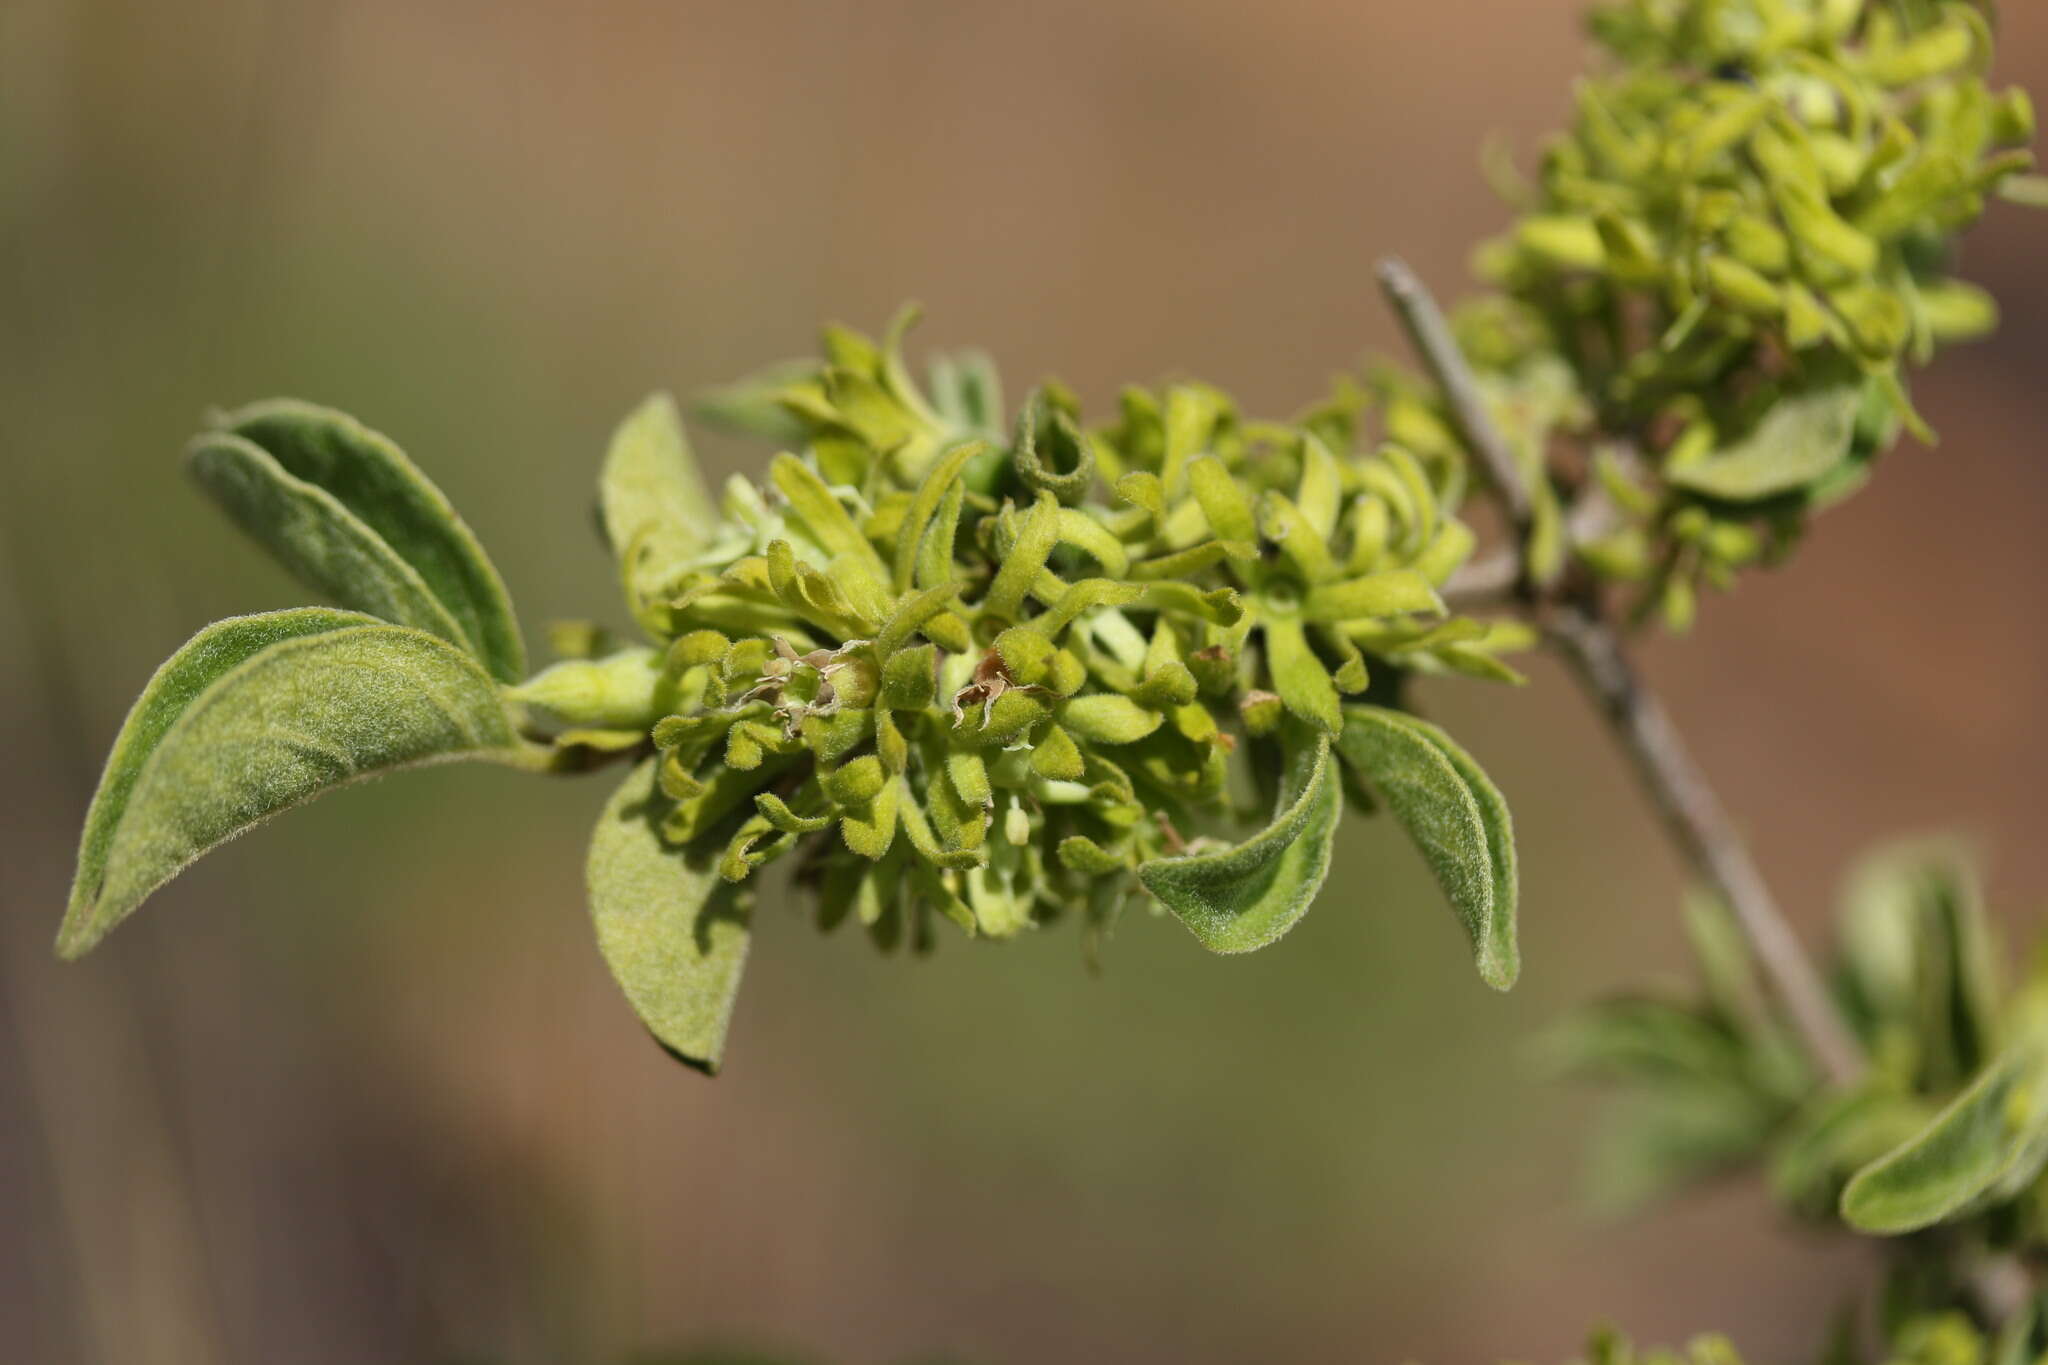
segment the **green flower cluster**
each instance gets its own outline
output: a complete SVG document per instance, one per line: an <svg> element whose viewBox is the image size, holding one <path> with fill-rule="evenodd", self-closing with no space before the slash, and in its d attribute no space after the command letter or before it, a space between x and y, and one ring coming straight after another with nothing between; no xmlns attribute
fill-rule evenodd
<svg viewBox="0 0 2048 1365"><path fill-rule="evenodd" d="M1992 22L1975 4L1910 0L1619 0L1595 11L1591 27L1612 60L1578 88L1575 124L1545 146L1535 184L1504 183L1521 212L1511 232L1479 249L1477 272L1500 291L1461 311L1460 340L1486 373L1501 419L1526 459L1538 525L1531 566L1539 582L1554 581L1574 559L1598 579L1641 585L1644 603L1677 629L1690 622L1700 584L1726 588L1738 569L1783 552L1810 513L1852 492L1901 427L1932 439L1906 395L1904 367L1928 360L1939 345L1983 335L1997 320L1990 296L1950 274L1951 243L1997 193L2039 202L2044 182L2027 174L2035 115L2023 90L1994 93L1983 78L1992 55Z"/></svg>
<svg viewBox="0 0 2048 1365"><path fill-rule="evenodd" d="M604 509L632 612L657 645L548 670L512 695L570 727L557 743L624 749L653 734L667 845L704 850L728 883L793 853L827 927L854 917L883 944L929 944L940 915L969 933L1000 938L1077 911L1099 932L1144 885L1222 951L1260 946L1290 925L1318 883L1339 798L1328 755L1365 752L1345 743L1347 697L1390 699L1404 673L1428 670L1513 681L1499 654L1529 642L1524 628L1450 615L1437 591L1473 550L1474 535L1455 515L1463 463L1422 461L1394 444L1360 454L1357 404L1334 400L1289 423L1249 421L1218 391L1195 383L1124 392L1116 420L1090 429L1057 384L1035 390L1006 423L994 370L978 356L940 359L920 388L901 358L907 311L880 344L837 327L826 331L821 363L780 367L707 399L710 418L787 442L760 484L731 478L716 509L694 473L673 405L657 398L622 425L605 466ZM1278 829L1316 855L1270 920L1217 904L1208 887L1177 897L1173 864L1233 854L1231 839L1277 805Z"/></svg>

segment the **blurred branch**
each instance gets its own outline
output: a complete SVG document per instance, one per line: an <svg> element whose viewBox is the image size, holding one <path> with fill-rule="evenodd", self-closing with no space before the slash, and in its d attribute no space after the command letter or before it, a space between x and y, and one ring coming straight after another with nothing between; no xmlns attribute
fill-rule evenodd
<svg viewBox="0 0 2048 1365"><path fill-rule="evenodd" d="M1846 1083L1861 1071L1861 1057L1820 979L1720 800L1686 747L1664 706L1636 672L1616 631L1604 618L1597 597L1588 591L1559 600L1545 625L1548 642L1562 655L1627 752L1650 799L1695 870L1730 907L1811 1054L1835 1083ZM1526 546L1531 526L1531 500L1512 452L1487 414L1476 381L1429 290L1404 263L1389 259L1378 270L1382 288L1425 366L1444 394L1454 426L1477 455L1503 505L1514 537L1506 570L1492 558L1471 566L1472 588L1506 577L1514 596L1533 609L1543 605L1526 572ZM1454 576L1451 593L1462 587Z"/></svg>

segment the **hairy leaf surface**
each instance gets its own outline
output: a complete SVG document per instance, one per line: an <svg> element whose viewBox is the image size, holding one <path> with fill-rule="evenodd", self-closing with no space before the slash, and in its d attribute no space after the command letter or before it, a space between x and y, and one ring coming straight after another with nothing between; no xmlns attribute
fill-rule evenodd
<svg viewBox="0 0 2048 1365"><path fill-rule="evenodd" d="M323 490L387 543L419 576L461 628L473 652L499 681L516 682L525 672L524 647L504 583L472 532L445 496L390 439L337 411L289 399L257 403L225 415L220 426L266 450L288 475Z"/></svg>
<svg viewBox="0 0 2048 1365"><path fill-rule="evenodd" d="M711 1074L718 1069L732 1008L749 947L748 913L739 887L724 881L715 870L716 850L704 845L688 851L666 844L659 834L664 805L656 797L656 765L651 759L635 769L609 800L590 844L587 873L591 909L601 953L638 1016L658 1041L676 1057Z"/></svg>
<svg viewBox="0 0 2048 1365"><path fill-rule="evenodd" d="M196 439L189 451L189 466L195 477L240 527L304 583L349 608L392 623L418 628L467 650L471 643L465 631L413 567L377 533L322 488L290 475L267 451L241 436L213 431Z"/></svg>
<svg viewBox="0 0 2048 1365"><path fill-rule="evenodd" d="M1271 825L1250 840L1224 851L1149 861L1137 869L1142 883L1185 923L1205 946L1219 953L1247 952L1266 946L1292 928L1312 902L1327 873L1342 804L1327 737L1318 733L1311 739L1299 738L1291 752L1279 811Z"/></svg>
<svg viewBox="0 0 2048 1365"><path fill-rule="evenodd" d="M1475 762L1441 730L1402 712L1363 706L1346 708L1338 744L1341 755L1377 789L1424 856L1470 937L1481 978L1498 990L1511 988L1520 970L1516 934L1517 868L1511 816L1503 797Z"/></svg>
<svg viewBox="0 0 2048 1365"><path fill-rule="evenodd" d="M422 632L322 608L219 622L188 643L154 677L121 731L87 822L78 875L57 947L68 958L85 953L160 886L201 854L267 818L335 787L386 771L468 757L523 763L527 754L506 716L495 684L465 652Z"/></svg>

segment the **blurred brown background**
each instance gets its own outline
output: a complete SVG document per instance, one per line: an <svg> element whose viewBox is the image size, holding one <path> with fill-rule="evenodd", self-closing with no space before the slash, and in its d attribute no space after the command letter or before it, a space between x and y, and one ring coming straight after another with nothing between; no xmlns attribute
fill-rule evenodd
<svg viewBox="0 0 2048 1365"><path fill-rule="evenodd" d="M608 981L583 918L580 847L606 785L444 769L338 795L206 860L82 966L50 958L79 822L108 741L149 670L204 621L302 599L183 484L176 453L206 405L289 392L351 409L399 438L446 488L499 559L528 623L610 609L615 594L587 512L609 424L653 386L689 390L806 349L821 318L876 325L906 296L930 308L918 345L985 344L1014 386L1054 370L1099 404L1125 379L1194 371L1279 414L1392 330L1369 284L1373 257L1397 249L1455 293L1468 245L1500 221L1475 167L1488 132L1528 145L1563 116L1582 49L1574 0L559 5L449 0L0 0L0 810L0 1360L27 1362L613 1361L640 1351L736 1341L821 1361L1464 1361L1561 1357L1602 1314L1663 1338L1726 1326L1766 1361L1810 1345L1860 1260L1782 1226L1741 1186L1617 1228L1589 1218L1574 1190L1591 1098L1535 1079L1525 1040L1572 1000L1679 965L1678 874L1583 706L1546 664L1525 693L1441 685L1430 696L1515 799L1525 853L1524 984L1506 999L1484 991L1414 857L1383 824L1354 825L1321 906L1285 944L1250 961L1210 959L1172 922L1129 922L1092 981L1069 931L997 952L950 942L930 964L878 959L855 938L819 939L785 906L765 917L724 1078L707 1084L649 1046ZM1919 391L1946 444L1898 454L1871 491L1827 519L1793 572L1753 580L1649 661L1810 936L1822 933L1841 862L1870 838L1955 824L1986 838L2007 919L2030 932L2048 884L2042 708L2048 225L2001 208L1971 243L1970 271L2006 301L2002 338L1946 360ZM2010 3L2002 74L2048 91L2048 10ZM754 454L707 442L719 471Z"/></svg>

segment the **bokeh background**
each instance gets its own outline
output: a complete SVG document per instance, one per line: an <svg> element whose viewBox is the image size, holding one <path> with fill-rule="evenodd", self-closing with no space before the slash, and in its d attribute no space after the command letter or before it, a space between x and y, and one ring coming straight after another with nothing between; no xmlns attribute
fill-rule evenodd
<svg viewBox="0 0 2048 1365"><path fill-rule="evenodd" d="M1209 958L1171 921L1128 921L1093 980L1069 931L997 951L949 942L931 963L878 959L856 938L820 939L785 905L764 915L724 1077L708 1083L648 1045L605 975L583 916L580 847L607 785L450 768L339 794L205 860L81 966L49 955L84 806L119 717L156 662L208 619L302 600L183 483L177 451L207 405L287 392L351 409L401 439L449 492L499 559L528 627L613 606L588 508L608 427L650 388L693 389L805 349L822 318L876 326L905 297L929 306L917 345L984 344L1016 385L1056 372L1098 405L1124 380L1193 371L1283 414L1392 331L1369 282L1373 257L1397 249L1452 294L1469 245L1501 220L1475 167L1494 132L1525 151L1562 116L1583 53L1574 0L1126 0L1122 3L529 3L524 0L0 0L0 1359L24 1362L597 1362L729 1342L823 1363L1560 1358L1602 1314L1650 1337L1729 1327L1767 1361L1808 1345L1864 1263L1781 1224L1739 1183L1621 1225L1590 1217L1577 1188L1593 1097L1541 1081L1527 1040L1571 1001L1681 965L1679 874L1586 708L1541 661L1526 692L1437 685L1428 695L1514 799L1525 853L1524 984L1504 999L1483 990L1415 857L1383 823L1349 826L1331 888L1290 940L1248 961ZM1976 832L1997 855L1994 889L2014 934L2031 933L2048 883L2043 810L2048 225L2001 208L1971 242L1970 271L2006 301L2003 336L1945 360L1919 390L1945 444L1900 452L1786 571L1711 604L1698 631L1647 656L1810 938L1824 934L1840 865L1873 837L1949 826ZM2008 3L2002 75L2048 90L2048 9ZM706 441L721 474L753 454Z"/></svg>

